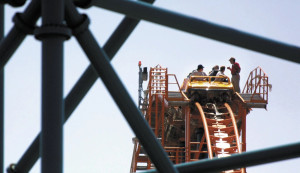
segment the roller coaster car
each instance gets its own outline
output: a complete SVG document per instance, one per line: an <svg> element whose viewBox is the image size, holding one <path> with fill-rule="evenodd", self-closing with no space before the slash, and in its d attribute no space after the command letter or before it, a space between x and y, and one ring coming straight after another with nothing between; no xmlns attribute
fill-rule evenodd
<svg viewBox="0 0 300 173"><path fill-rule="evenodd" d="M207 102L213 103L217 103L230 102L232 96L234 92L233 86L230 80L227 76L189 76L191 77L185 79L183 86L183 90L184 89L187 96L192 102L209 103Z"/></svg>

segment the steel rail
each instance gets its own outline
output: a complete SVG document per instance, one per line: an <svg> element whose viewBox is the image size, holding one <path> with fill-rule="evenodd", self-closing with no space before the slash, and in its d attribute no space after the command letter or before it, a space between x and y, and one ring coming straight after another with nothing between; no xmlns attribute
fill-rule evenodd
<svg viewBox="0 0 300 173"><path fill-rule="evenodd" d="M103 49L99 47L96 41L92 36L88 29L86 31L76 36L79 43L83 49L86 53L91 63L97 72L97 73L102 80L108 90L129 124L146 151L152 162L155 166L160 172L169 173L178 172L169 159L167 155L148 124L139 110L135 105L129 94L122 83L117 74L114 70L112 66L108 57ZM89 44L86 44L88 40Z"/></svg>
<svg viewBox="0 0 300 173"><path fill-rule="evenodd" d="M95 82L98 77L91 65L89 65L85 71L72 89L64 100L65 104L65 113L64 122L66 122L76 108L92 86ZM116 29L109 38L105 44L103 48L107 54L111 61L115 55L129 36L133 31L139 22L140 21L129 17L125 17L120 23ZM32 168L34 164L38 159L40 155L39 151L40 145L40 133L37 136L22 156L18 162L15 166L15 172L24 173L28 172ZM77 20L73 20L80 15L77 10L73 6L73 4L66 4L66 19L68 26L73 27L77 25ZM144 0L150 3L154 3L154 0Z"/></svg>
<svg viewBox="0 0 300 173"><path fill-rule="evenodd" d="M280 161L300 157L300 142L295 143L258 150L246 152L239 154L235 154L228 157L222 158L208 159L192 162L175 165L176 168L178 169L180 173L193 173L197 172L214 173L218 173L221 171L238 168L244 167L248 167L258 165ZM155 170L150 170L143 173L153 173L158 172Z"/></svg>
<svg viewBox="0 0 300 173"><path fill-rule="evenodd" d="M242 152L240 144L239 136L239 132L237 126L234 114L233 113L231 108L228 103L225 103L224 105L228 111L230 115L232 121L232 125L234 128L234 132L235 136L236 144L238 151L238 153L241 153ZM242 173L245 173L245 168L241 168Z"/></svg>
<svg viewBox="0 0 300 173"><path fill-rule="evenodd" d="M2 171L4 167L4 69L0 70L0 171ZM0 41L2 41L4 34L4 5L2 4L0 4Z"/></svg>
<svg viewBox="0 0 300 173"><path fill-rule="evenodd" d="M25 38L27 34L31 33L32 32L33 34L34 26L36 22L40 16L40 9L41 3L40 5L40 0L32 0L32 1L28 6L23 13L19 14L20 13L16 13L15 18L14 16L15 23L11 30L9 32L3 39L0 44L0 70L2 70L7 62L8 62L10 58Z"/></svg>
<svg viewBox="0 0 300 173"><path fill-rule="evenodd" d="M33 0L27 7L24 11L23 13L16 13L14 19L15 24L5 37L1 40L0 47L0 68L1 72L3 70L5 65L8 61L12 55L20 45L25 38L27 34L29 34L33 33L34 27L34 26L36 22L40 16L41 12L40 5L41 7L40 0Z"/></svg>
<svg viewBox="0 0 300 173"><path fill-rule="evenodd" d="M203 110L201 106L197 101L195 104L199 111L200 115L202 119L203 124L205 132L206 139L208 151L209 158L212 159L213 157L212 149L211 146L211 142L210 138L209 131L205 115Z"/></svg>
<svg viewBox="0 0 300 173"><path fill-rule="evenodd" d="M103 8L120 13L122 13L137 19L141 19L183 31L205 37L230 44L251 50L259 52L294 62L300 63L300 47L293 45L255 35L228 27L216 24L197 18L174 12L162 8L150 6L145 3L135 1L127 0L91 0L90 4L98 7Z"/></svg>
<svg viewBox="0 0 300 173"><path fill-rule="evenodd" d="M71 34L71 30L65 26L64 21L65 0L41 0L41 9L42 25L35 30L35 37L42 41L42 98L41 129L40 151L41 155L41 173L63 173L63 133L64 111L63 88L63 72L64 50L64 41L69 38Z"/></svg>
<svg viewBox="0 0 300 173"><path fill-rule="evenodd" d="M229 103L225 103L224 105L228 111L230 115L232 122L232 126L234 127L234 131L236 143L238 151L238 153L241 153L241 151L239 139L239 134L236 123L235 117L232 111L232 110L228 104Z"/></svg>

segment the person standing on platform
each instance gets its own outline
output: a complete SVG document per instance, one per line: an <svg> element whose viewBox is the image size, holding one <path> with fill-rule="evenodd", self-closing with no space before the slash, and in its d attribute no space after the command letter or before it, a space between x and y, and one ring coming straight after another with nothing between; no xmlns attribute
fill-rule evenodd
<svg viewBox="0 0 300 173"><path fill-rule="evenodd" d="M228 68L231 72L232 76L231 80L234 88L236 92L240 93L240 88L239 84L240 80L240 76L239 74L241 70L239 63L237 63L235 58L233 57L232 56L229 60L232 65L232 67L227 67L227 70Z"/></svg>

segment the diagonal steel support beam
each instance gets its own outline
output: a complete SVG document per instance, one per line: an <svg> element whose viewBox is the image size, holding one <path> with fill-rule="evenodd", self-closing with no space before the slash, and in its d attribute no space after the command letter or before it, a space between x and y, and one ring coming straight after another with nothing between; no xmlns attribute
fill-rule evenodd
<svg viewBox="0 0 300 173"><path fill-rule="evenodd" d="M103 8L128 15L129 16L137 19L141 19L166 26L176 29L188 32L194 34L230 44L248 49L270 55L283 59L298 63L300 63L300 47L291 45L259 36L241 31L235 29L212 23L197 18L174 12L164 9L156 7L151 6L147 4L140 2L128 0L92 0L91 5L97 6Z"/></svg>
<svg viewBox="0 0 300 173"><path fill-rule="evenodd" d="M40 16L40 0L33 0L28 6L22 14L18 13L16 13L13 19L13 20L15 24L12 29L11 29L7 35L7 36L2 39L1 38L0 49L0 61L1 81L3 82L4 74L4 67L12 55L16 50L28 34L32 34L34 29L35 24L38 19ZM3 83L1 85L2 98L4 94L3 87ZM0 26L4 28L4 23ZM1 105L3 105L3 100L1 100ZM3 169L3 164L1 167L1 172ZM1 161L1 165L5 162ZM1 113L3 112L3 108L2 107ZM2 136L4 135L2 131ZM1 155L3 156L3 151ZM1 119L3 120L3 116Z"/></svg>
<svg viewBox="0 0 300 173"><path fill-rule="evenodd" d="M2 171L4 167L4 130L4 69L3 69L1 70L0 71L0 171ZM3 38L4 34L4 5L2 4L0 4L0 42Z"/></svg>
<svg viewBox="0 0 300 173"><path fill-rule="evenodd" d="M118 77L112 66L109 61L111 60L107 55L104 50L100 48L93 36L86 26L86 30L81 27L77 27L83 30L75 29L73 31L79 43L90 60L93 66L97 73L101 78L116 103L119 107L125 118L138 138L148 154L150 158L160 172L170 173L177 172L173 165L166 154L163 148L158 141L155 136L153 132L139 110L134 103L129 94ZM82 17L78 17L78 19L74 18L74 20L82 21ZM69 16L70 18L75 15ZM82 23L86 23L84 20Z"/></svg>
<svg viewBox="0 0 300 173"><path fill-rule="evenodd" d="M198 161L186 163L175 165L175 166L179 171L181 173L192 173L197 172L214 173L218 173L225 170L228 170L237 168L253 166L263 164L295 158L300 157L300 142L296 143L280 146L253 151L241 153L242 154L235 154L229 157L216 159ZM143 173L156 173L156 170L151 170L150 171L146 171Z"/></svg>
<svg viewBox="0 0 300 173"><path fill-rule="evenodd" d="M3 38L0 45L0 70L2 70L7 62L8 62L10 58L25 38L27 34L33 34L35 24L41 14L40 8L41 4L40 5L40 0L33 0L28 6L22 14L18 13L16 13L13 20L15 24L13 27L9 32L6 37Z"/></svg>
<svg viewBox="0 0 300 173"><path fill-rule="evenodd" d="M89 31L84 32L76 37L82 47L86 52L88 54L92 53L94 56L87 55L92 64L116 103L119 107L125 118L140 141L147 153L158 170L165 173L177 172L173 165L166 154L164 150L156 138L153 132L141 113L136 106L114 70L112 66L109 61L109 59L106 54L101 48L97 46L96 41L92 41L93 37ZM86 44L88 40L90 44Z"/></svg>
<svg viewBox="0 0 300 173"><path fill-rule="evenodd" d="M64 122L66 122L76 108L92 86L95 82L97 80L98 76L91 65L85 70L85 71L70 92L64 100L65 106L65 113ZM111 60L135 28L139 22L139 20L134 19L127 17L125 17L110 37L104 46L104 50L107 54ZM24 173L28 172L33 166L40 156L39 150L40 148L40 135L39 133L15 166L15 172L20 173ZM73 4L66 4L66 20L70 28L75 28L78 24L78 16L82 20L81 16L73 6ZM154 2L154 0L150 0L150 4Z"/></svg>

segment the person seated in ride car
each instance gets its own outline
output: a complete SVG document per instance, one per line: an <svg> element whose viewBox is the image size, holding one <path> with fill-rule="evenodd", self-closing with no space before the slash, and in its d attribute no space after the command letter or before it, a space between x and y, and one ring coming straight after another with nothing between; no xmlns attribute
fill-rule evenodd
<svg viewBox="0 0 300 173"><path fill-rule="evenodd" d="M213 70L209 72L209 76L216 76L219 71L219 67L220 66L216 65L211 69ZM211 81L214 81L215 79L216 78L211 78Z"/></svg>
<svg viewBox="0 0 300 173"><path fill-rule="evenodd" d="M207 76L207 74L203 71L204 67L201 63L200 66L199 64L197 70L192 72L191 76ZM205 78L199 77L193 79L197 80L205 80Z"/></svg>
<svg viewBox="0 0 300 173"><path fill-rule="evenodd" d="M225 70L225 66L221 66L220 69L220 71L218 72L216 76L222 76L226 77L225 73L224 75ZM215 81L224 82L225 82L226 78L216 78Z"/></svg>

